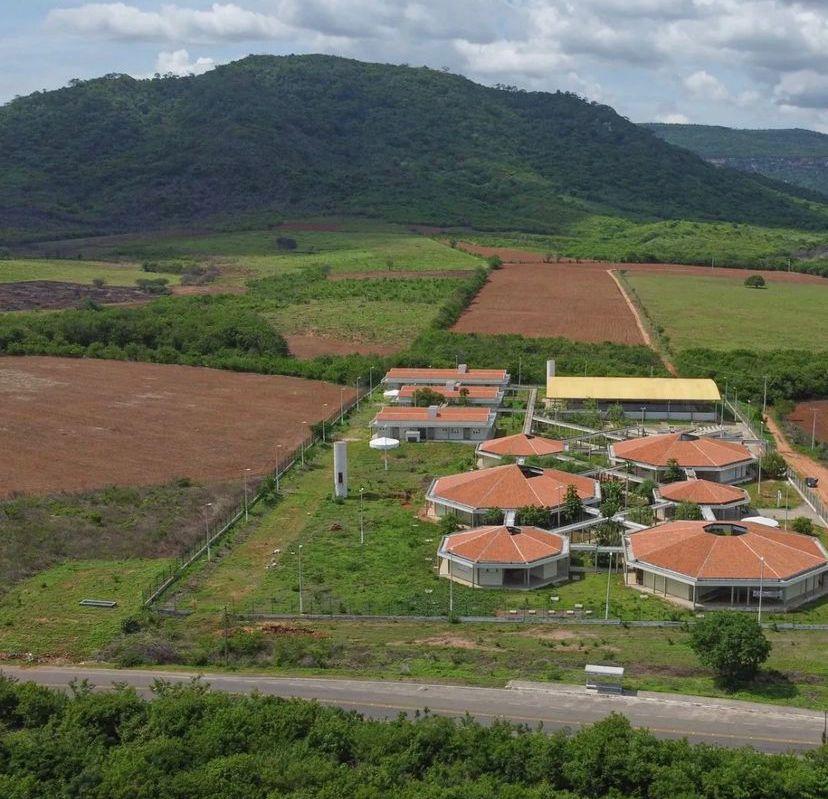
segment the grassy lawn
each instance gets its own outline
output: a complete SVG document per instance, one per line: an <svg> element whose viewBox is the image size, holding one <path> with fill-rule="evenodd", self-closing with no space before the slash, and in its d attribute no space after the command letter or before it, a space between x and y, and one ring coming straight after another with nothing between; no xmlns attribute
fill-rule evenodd
<svg viewBox="0 0 828 799"><path fill-rule="evenodd" d="M31 653L35 656L82 658L92 655L118 633L122 620L139 611L141 604L141 591L168 563L162 559L135 559L120 561L104 561L96 560L69 562L49 569L16 586L0 600L0 651L7 653ZM113 609L81 607L78 603L85 598L113 600L119 604Z"/></svg>
<svg viewBox="0 0 828 799"><path fill-rule="evenodd" d="M304 611L435 615L448 613L449 585L436 576L436 553L441 535L439 526L419 518L431 478L472 468L474 448L460 444L404 444L389 455L389 471L384 471L382 458L368 447L367 423L374 409L363 409L348 432L351 495L343 502L332 501L330 483L332 450L318 447L313 462L284 481L284 500L265 514L250 535L223 556L220 563L202 577L195 577L179 600L198 612L215 613L228 605L240 611L255 608L280 612L298 612L299 543L301 544ZM551 608L562 614L580 604L597 616L604 612L607 577L603 570L559 587L528 591L484 591L454 585L455 611L460 615L491 615L497 612L533 610L544 615ZM623 589L620 575L612 576L610 614L626 618L680 618L685 614L660 600ZM360 544L360 487L364 488L363 501L364 544Z"/></svg>
<svg viewBox="0 0 828 799"><path fill-rule="evenodd" d="M406 232L389 232L386 226L377 225L381 230L360 228L341 232L297 231L282 229L209 234L179 238L166 238L151 242L140 240L113 248L113 254L138 259L160 260L185 256L217 257L259 276L273 275L311 266L330 266L333 273L372 271L474 269L482 263L480 259L426 237ZM293 238L297 244L296 250L290 252L279 250L275 240L281 236Z"/></svg>
<svg viewBox="0 0 828 799"><path fill-rule="evenodd" d="M165 277L172 286L180 282L180 276L171 274L149 274L141 270L140 265L64 259L17 259L13 260L0 260L0 283L41 280L69 282L90 285L95 278L103 278L109 285L134 286L137 279L144 278Z"/></svg>
<svg viewBox="0 0 828 799"><path fill-rule="evenodd" d="M746 489L750 498L751 507L758 508L796 508L803 502L798 493L784 480L763 480L761 486L761 496L758 491L756 481L739 487Z"/></svg>
<svg viewBox="0 0 828 799"><path fill-rule="evenodd" d="M625 277L634 287L654 322L664 328L672 347L677 350L695 347L705 347L722 350L744 348L756 350L783 349L810 349L826 345L825 337L819 334L819 320L828 318L828 283L825 287L809 284L786 284L774 282L771 277L765 290L748 289L738 280L689 276L637 274L631 272Z"/></svg>

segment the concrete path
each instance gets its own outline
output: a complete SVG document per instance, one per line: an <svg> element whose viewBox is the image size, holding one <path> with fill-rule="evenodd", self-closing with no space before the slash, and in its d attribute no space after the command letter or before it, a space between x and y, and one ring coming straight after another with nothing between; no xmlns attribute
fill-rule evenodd
<svg viewBox="0 0 828 799"><path fill-rule="evenodd" d="M411 713L428 708L432 713L456 718L469 714L484 724L500 718L548 730L571 729L596 722L612 712L624 713L636 727L647 727L660 738L680 738L727 746L750 746L765 752L803 751L819 746L823 727L823 713L786 707L666 694L642 692L635 696L597 695L579 686L514 681L506 688L487 688L407 682L282 677L248 674L203 674L214 690L246 694L255 690L263 694L310 699L356 711L373 718L394 718L401 712ZM182 671L101 669L77 666L73 667L36 666L32 667L3 667L3 674L63 689L73 680L85 679L104 690L114 683L126 683L147 696L155 679L185 683L198 674Z"/></svg>

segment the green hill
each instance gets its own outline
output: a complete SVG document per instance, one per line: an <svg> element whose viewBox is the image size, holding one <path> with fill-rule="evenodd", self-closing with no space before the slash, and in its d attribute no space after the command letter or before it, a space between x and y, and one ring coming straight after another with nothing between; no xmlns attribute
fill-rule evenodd
<svg viewBox="0 0 828 799"><path fill-rule="evenodd" d="M804 129L773 129L759 130L737 129L715 126L650 123L644 126L669 143L689 150L715 164L758 174L828 195L828 135Z"/></svg>
<svg viewBox="0 0 828 799"><path fill-rule="evenodd" d="M542 93L483 87L459 76L428 69L372 64L326 56L251 56L196 77L140 80L114 74L13 100L0 109L0 240L111 232L237 218L252 214L365 214L399 221L555 232L595 211L647 219L724 220L810 229L825 228L826 208L786 193L783 187L712 166L689 152L671 146L611 110L568 93Z"/></svg>

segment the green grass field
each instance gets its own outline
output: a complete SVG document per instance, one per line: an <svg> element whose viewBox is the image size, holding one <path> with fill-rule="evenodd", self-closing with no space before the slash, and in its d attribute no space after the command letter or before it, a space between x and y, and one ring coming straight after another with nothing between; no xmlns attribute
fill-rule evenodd
<svg viewBox="0 0 828 799"><path fill-rule="evenodd" d="M269 276L313 266L330 266L333 273L376 271L380 272L473 269L482 264L480 259L429 238L407 232L392 232L381 230L360 228L341 232L274 230L219 233L177 238L165 238L150 242L138 239L133 243L121 243L112 249L112 254L142 260L160 260L190 256L217 259L256 276ZM281 236L293 238L297 244L296 250L290 252L279 250L276 240Z"/></svg>
<svg viewBox="0 0 828 799"><path fill-rule="evenodd" d="M141 590L167 566L168 561L161 559L135 559L120 561L95 560L70 562L51 568L17 585L0 600L0 651L8 654L78 658L90 657L117 634L123 619L141 610ZM114 600L119 604L113 609L81 607L78 603L84 598Z"/></svg>
<svg viewBox="0 0 828 799"><path fill-rule="evenodd" d="M143 271L139 265L134 264L63 259L15 259L11 260L0 260L0 283L41 280L69 282L90 285L95 278L103 278L109 285L134 286L137 279L146 278L165 277L172 286L180 283L180 276L171 274L149 274Z"/></svg>
<svg viewBox="0 0 828 799"><path fill-rule="evenodd" d="M775 282L771 276L765 289L749 289L739 280L678 275L657 275L628 272L626 278L634 288L655 324L663 328L674 350L703 347L719 350L743 348L757 350L802 349L828 349L828 340L822 320L828 319L828 286Z"/></svg>

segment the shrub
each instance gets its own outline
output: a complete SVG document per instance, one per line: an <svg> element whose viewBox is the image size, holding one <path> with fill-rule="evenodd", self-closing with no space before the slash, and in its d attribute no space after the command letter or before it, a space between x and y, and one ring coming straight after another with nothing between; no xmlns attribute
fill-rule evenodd
<svg viewBox="0 0 828 799"><path fill-rule="evenodd" d="M766 282L763 276L756 274L748 276L744 282L745 287L758 288L766 288Z"/></svg>
<svg viewBox="0 0 828 799"><path fill-rule="evenodd" d="M285 251L294 251L297 247L297 243L295 239L291 237L284 236L280 236L276 239L277 249Z"/></svg>
<svg viewBox="0 0 828 799"><path fill-rule="evenodd" d="M784 458L779 452L774 451L764 454L760 460L760 464L762 473L766 478L780 480L785 478L787 474L787 464Z"/></svg>
<svg viewBox="0 0 828 799"><path fill-rule="evenodd" d="M447 514L441 518L439 524L440 530L443 535L448 535L457 531L460 527L459 518L454 514Z"/></svg>
<svg viewBox="0 0 828 799"><path fill-rule="evenodd" d="M703 517L700 506L698 504L690 502L681 502L676 505L674 517L677 520L690 520L699 521L703 519Z"/></svg>
<svg viewBox="0 0 828 799"><path fill-rule="evenodd" d="M791 526L793 531L800 534L813 535L814 533L814 526L811 518L800 516L793 519Z"/></svg>
<svg viewBox="0 0 828 799"><path fill-rule="evenodd" d="M413 396L413 404L418 407L426 407L443 405L445 402L444 396L427 386L415 389Z"/></svg>
<svg viewBox="0 0 828 799"><path fill-rule="evenodd" d="M550 521L550 514L547 508L536 506L527 506L519 509L516 515L516 520L519 525L535 526L542 528L548 528Z"/></svg>
<svg viewBox="0 0 828 799"><path fill-rule="evenodd" d="M99 289L104 287L106 284L106 279L98 277L92 280L92 284L94 287Z"/></svg>
<svg viewBox="0 0 828 799"><path fill-rule="evenodd" d="M498 255L494 255L487 258L487 263L490 269L495 270L502 268L502 260Z"/></svg>
<svg viewBox="0 0 828 799"><path fill-rule="evenodd" d="M691 629L690 638L690 645L702 664L714 669L725 683L731 685L752 679L770 654L771 645L765 636L761 627L753 616L740 612L729 611L710 613L695 622Z"/></svg>
<svg viewBox="0 0 828 799"><path fill-rule="evenodd" d="M666 483L670 483L680 481L684 479L685 475L683 471L676 460L671 458L667 462L667 467L663 475L663 481Z"/></svg>

